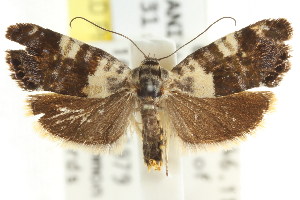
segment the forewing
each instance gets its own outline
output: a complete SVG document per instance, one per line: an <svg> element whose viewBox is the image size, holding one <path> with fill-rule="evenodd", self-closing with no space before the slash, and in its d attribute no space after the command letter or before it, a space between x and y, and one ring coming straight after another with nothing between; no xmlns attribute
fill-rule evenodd
<svg viewBox="0 0 300 200"><path fill-rule="evenodd" d="M262 120L264 115L270 108L273 101L273 94L270 92L249 92L247 91L222 97L204 98L195 97L179 92L174 92L167 97L164 104L172 127L181 140L186 144L193 146L209 144L216 144L235 140L243 137L257 127Z"/></svg>
<svg viewBox="0 0 300 200"><path fill-rule="evenodd" d="M172 70L178 77L175 80L173 86L178 88L183 91L198 97L207 97L228 95L263 85L269 87L274 87L279 83L283 74L289 70L290 66L288 59L289 57L289 47L283 42L291 38L292 33L292 29L289 22L284 19L278 19L274 20L263 20L244 28L239 31L230 34L196 51L187 57Z"/></svg>
<svg viewBox="0 0 300 200"><path fill-rule="evenodd" d="M56 92L56 93L83 97L87 96L92 97L106 97L124 87L124 82L130 70L127 66L103 50L96 48L69 37L41 27L37 25L27 24L18 24L10 26L7 31L6 37L11 40L26 46L26 50L7 50L7 62L10 66L12 73L12 77L17 80L19 86L26 90L40 90Z"/></svg>
<svg viewBox="0 0 300 200"><path fill-rule="evenodd" d="M37 115L42 114L38 122L44 131L46 135L51 136L56 139L60 139L64 142L74 144L84 145L87 147L91 147L98 151L109 148L119 140L125 133L129 124L129 119L134 107L135 101L132 95L126 91L124 92L119 92L105 98L89 98L79 97L57 94L44 94L32 95L28 100L29 108L32 112L33 115Z"/></svg>

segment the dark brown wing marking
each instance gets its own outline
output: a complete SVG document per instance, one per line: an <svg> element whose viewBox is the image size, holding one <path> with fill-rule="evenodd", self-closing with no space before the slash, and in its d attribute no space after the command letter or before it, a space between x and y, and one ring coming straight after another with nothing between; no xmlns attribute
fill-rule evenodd
<svg viewBox="0 0 300 200"><path fill-rule="evenodd" d="M133 97L130 93L123 91L102 99L98 98L89 98L79 97L57 94L43 94L33 95L28 99L29 107L33 115L43 114L38 122L46 132L46 133L55 138L59 138L64 141L86 146L97 147L98 151L108 148L116 142L121 136L125 134L129 123L130 116L133 111L133 106L135 105L135 101Z"/></svg>
<svg viewBox="0 0 300 200"><path fill-rule="evenodd" d="M172 71L179 76L180 80L176 84L180 90L193 94L198 86L196 81L198 74L194 71L200 69L206 73L200 72L207 80L213 79L211 84L214 88L214 96L222 96L232 94L262 85L269 87L274 87L279 83L283 74L289 70L290 66L288 59L289 57L289 47L283 42L291 38L292 33L292 29L289 22L285 19L278 19L274 20L263 20L244 28L239 31L230 34L214 42L209 45L198 50L190 55L175 67ZM187 87L184 81L189 79L193 84ZM201 97L201 95L196 94L195 96Z"/></svg>
<svg viewBox="0 0 300 200"><path fill-rule="evenodd" d="M103 50L93 47L74 39L33 24L16 24L8 28L6 37L11 40L26 46L26 50L11 50L7 51L7 63L10 64L10 68L13 73L12 77L18 81L19 86L26 90L42 90L56 92L56 93L83 97L88 96L93 96L104 91L106 95L99 95L102 97L108 96L115 92L123 86L121 83L125 80L126 75L130 70L127 66ZM106 80L113 74L118 74L118 79L113 82ZM104 76L105 81L100 83L95 81L95 76Z"/></svg>
<svg viewBox="0 0 300 200"><path fill-rule="evenodd" d="M176 134L180 137L183 142L189 145L217 144L221 142L231 141L243 137L247 133L256 128L262 120L265 113L268 111L273 100L273 94L270 92L243 92L222 97L202 98L193 97L184 93L173 92L165 101L165 106L169 116L172 126L175 130Z"/></svg>

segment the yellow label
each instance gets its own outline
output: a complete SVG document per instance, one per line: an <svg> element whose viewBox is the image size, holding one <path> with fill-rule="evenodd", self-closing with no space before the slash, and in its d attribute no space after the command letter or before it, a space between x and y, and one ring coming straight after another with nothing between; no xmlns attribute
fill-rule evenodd
<svg viewBox="0 0 300 200"><path fill-rule="evenodd" d="M111 20L111 15L110 0L68 0L69 16L70 20L77 16L83 17L107 29L111 30L112 25ZM112 33L104 31L81 19L77 19L72 22L72 28L70 28L70 35L75 38L79 40L88 41L112 40Z"/></svg>

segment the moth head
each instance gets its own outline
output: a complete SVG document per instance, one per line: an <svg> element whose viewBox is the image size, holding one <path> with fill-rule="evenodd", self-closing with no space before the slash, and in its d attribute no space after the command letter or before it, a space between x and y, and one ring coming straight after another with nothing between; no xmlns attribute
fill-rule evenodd
<svg viewBox="0 0 300 200"><path fill-rule="evenodd" d="M159 59L153 58L146 58L142 61L141 65L152 66L159 66L160 64L158 60Z"/></svg>

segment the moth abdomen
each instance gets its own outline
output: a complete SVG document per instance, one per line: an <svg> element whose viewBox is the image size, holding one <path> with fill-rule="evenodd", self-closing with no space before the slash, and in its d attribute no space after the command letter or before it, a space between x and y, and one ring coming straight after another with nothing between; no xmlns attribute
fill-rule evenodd
<svg viewBox="0 0 300 200"><path fill-rule="evenodd" d="M163 161L162 158L162 154L163 152L161 148L163 144L163 132L159 121L157 107L153 99L148 97L149 98L146 98L142 99L141 106L141 113L143 128L142 133L143 143L143 147L144 161L150 170L152 167L156 170L160 170Z"/></svg>

